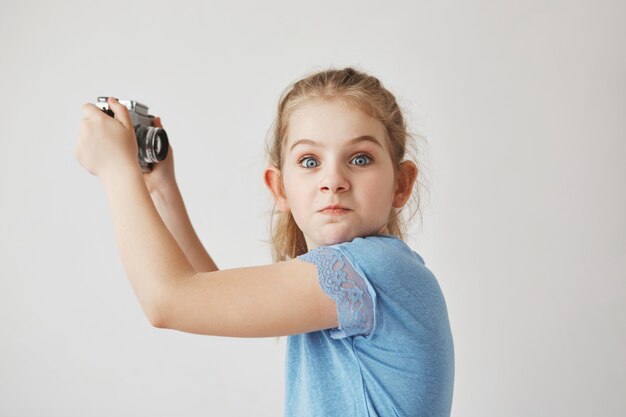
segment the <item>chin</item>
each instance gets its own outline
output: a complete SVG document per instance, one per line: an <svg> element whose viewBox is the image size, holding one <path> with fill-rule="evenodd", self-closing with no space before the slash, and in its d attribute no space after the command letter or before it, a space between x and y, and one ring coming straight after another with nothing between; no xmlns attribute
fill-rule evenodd
<svg viewBox="0 0 626 417"><path fill-rule="evenodd" d="M340 230L328 230L320 236L321 244L324 245L329 245L341 243L351 241L360 235L354 231Z"/></svg>

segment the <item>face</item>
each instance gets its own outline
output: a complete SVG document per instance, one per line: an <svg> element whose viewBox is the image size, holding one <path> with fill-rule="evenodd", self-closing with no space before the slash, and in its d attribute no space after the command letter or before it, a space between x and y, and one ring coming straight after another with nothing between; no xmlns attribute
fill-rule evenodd
<svg viewBox="0 0 626 417"><path fill-rule="evenodd" d="M283 152L282 178L284 189L284 198L277 198L277 206L282 211L290 211L304 235L309 251L319 246L349 241L355 238L380 233L388 233L386 225L394 199L395 189L394 171L385 134L384 124L337 98L331 99L317 99L306 102L297 108L289 117L286 141Z"/></svg>

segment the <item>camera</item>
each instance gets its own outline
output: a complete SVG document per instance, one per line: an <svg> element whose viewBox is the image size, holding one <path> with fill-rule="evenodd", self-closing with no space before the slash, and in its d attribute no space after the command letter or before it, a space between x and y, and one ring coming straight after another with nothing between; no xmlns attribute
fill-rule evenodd
<svg viewBox="0 0 626 417"><path fill-rule="evenodd" d="M123 104L128 109L134 127L138 148L138 161L143 173L148 173L152 171L153 164L163 160L167 157L169 146L167 134L164 129L153 126L154 116L148 113L148 107L136 101L119 99L119 103ZM96 106L111 117L115 117L113 111L109 109L108 102L108 97L97 97Z"/></svg>

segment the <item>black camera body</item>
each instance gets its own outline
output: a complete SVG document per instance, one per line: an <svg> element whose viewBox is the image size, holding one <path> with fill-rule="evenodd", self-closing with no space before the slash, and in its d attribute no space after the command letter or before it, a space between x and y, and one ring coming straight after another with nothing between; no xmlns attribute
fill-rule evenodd
<svg viewBox="0 0 626 417"><path fill-rule="evenodd" d="M152 172L153 164L166 159L169 148L169 143L167 135L164 129L153 126L154 116L148 113L148 107L136 101L119 99L119 103L123 104L128 109L135 131L138 148L138 161L143 173L147 173ZM109 97L98 97L95 105L108 115L114 118L114 113L109 108L107 101Z"/></svg>

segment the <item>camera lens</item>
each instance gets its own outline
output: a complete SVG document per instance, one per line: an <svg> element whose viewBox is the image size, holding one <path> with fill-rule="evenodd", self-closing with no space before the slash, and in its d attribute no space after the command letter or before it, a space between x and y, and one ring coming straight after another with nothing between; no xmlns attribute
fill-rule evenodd
<svg viewBox="0 0 626 417"><path fill-rule="evenodd" d="M139 160L145 163L152 163L164 160L167 156L169 145L168 138L166 132L161 128L139 125L135 126L135 131L137 139Z"/></svg>

